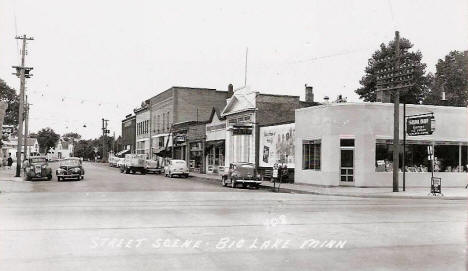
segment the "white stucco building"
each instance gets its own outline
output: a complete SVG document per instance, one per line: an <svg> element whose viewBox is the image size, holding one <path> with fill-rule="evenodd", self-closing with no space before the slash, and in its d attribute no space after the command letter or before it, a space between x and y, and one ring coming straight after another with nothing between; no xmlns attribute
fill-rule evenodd
<svg viewBox="0 0 468 271"><path fill-rule="evenodd" d="M342 103L305 108L296 110L296 157L295 182L300 183L335 186L380 187L392 187L392 180L393 104L375 103ZM432 112L435 119L435 130L432 135L407 136L406 159L406 185L430 187L432 163L428 154L428 146L434 144L435 154L434 177L441 177L443 186L447 187L456 186L466 186L468 179L468 112L467 108L417 105L406 105L406 115L426 114ZM400 108L400 144L403 139L403 104ZM402 161L400 157L400 187L402 183Z"/></svg>

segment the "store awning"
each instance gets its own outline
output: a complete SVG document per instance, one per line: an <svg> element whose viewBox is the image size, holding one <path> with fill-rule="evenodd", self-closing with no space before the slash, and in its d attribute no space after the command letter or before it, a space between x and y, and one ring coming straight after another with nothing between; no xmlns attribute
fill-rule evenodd
<svg viewBox="0 0 468 271"><path fill-rule="evenodd" d="M166 148L164 147L160 148L158 148L153 151L153 155L154 154L158 156L167 156L172 153L171 147Z"/></svg>
<svg viewBox="0 0 468 271"><path fill-rule="evenodd" d="M130 151L130 149L126 149L124 150L123 150L117 153L116 156L120 156Z"/></svg>
<svg viewBox="0 0 468 271"><path fill-rule="evenodd" d="M216 147L220 147L225 145L225 140L214 140L212 141L206 141L205 143L205 147L208 148Z"/></svg>

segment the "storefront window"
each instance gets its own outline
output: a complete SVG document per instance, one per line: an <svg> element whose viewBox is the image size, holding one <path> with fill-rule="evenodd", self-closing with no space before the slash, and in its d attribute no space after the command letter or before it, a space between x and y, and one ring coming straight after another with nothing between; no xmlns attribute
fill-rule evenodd
<svg viewBox="0 0 468 271"><path fill-rule="evenodd" d="M434 145L435 152L434 169L435 172L467 172L467 146L454 142L435 142ZM428 150L432 144L431 142L423 141L410 141L406 144L405 167L407 172L432 172L432 162ZM376 159L375 163L377 172L391 172L393 169L393 145L391 140L377 140L376 147ZM402 171L403 159L403 145L400 145L399 164L400 171Z"/></svg>
<svg viewBox="0 0 468 271"><path fill-rule="evenodd" d="M313 140L309 141L303 141L303 169L318 170L320 170L320 166L321 144L320 140Z"/></svg>

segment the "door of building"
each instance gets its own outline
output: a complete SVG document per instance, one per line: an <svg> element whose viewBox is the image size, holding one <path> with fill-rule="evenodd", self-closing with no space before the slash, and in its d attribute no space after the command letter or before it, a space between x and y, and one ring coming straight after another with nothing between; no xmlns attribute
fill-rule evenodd
<svg viewBox="0 0 468 271"><path fill-rule="evenodd" d="M353 185L354 183L354 139L341 139L340 142L340 185Z"/></svg>

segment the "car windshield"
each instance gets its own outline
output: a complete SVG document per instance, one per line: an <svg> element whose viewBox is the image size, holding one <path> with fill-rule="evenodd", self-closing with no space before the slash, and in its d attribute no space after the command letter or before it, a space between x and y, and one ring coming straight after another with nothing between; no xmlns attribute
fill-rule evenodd
<svg viewBox="0 0 468 271"><path fill-rule="evenodd" d="M69 159L71 160L64 160L61 164L61 166L78 166L80 165L79 160Z"/></svg>
<svg viewBox="0 0 468 271"><path fill-rule="evenodd" d="M45 163L46 161L46 159L41 157L42 158L32 158L30 159L31 163Z"/></svg>
<svg viewBox="0 0 468 271"><path fill-rule="evenodd" d="M254 175L255 171L255 167L254 165L246 164L241 164L243 165L238 165L238 171L243 175Z"/></svg>

